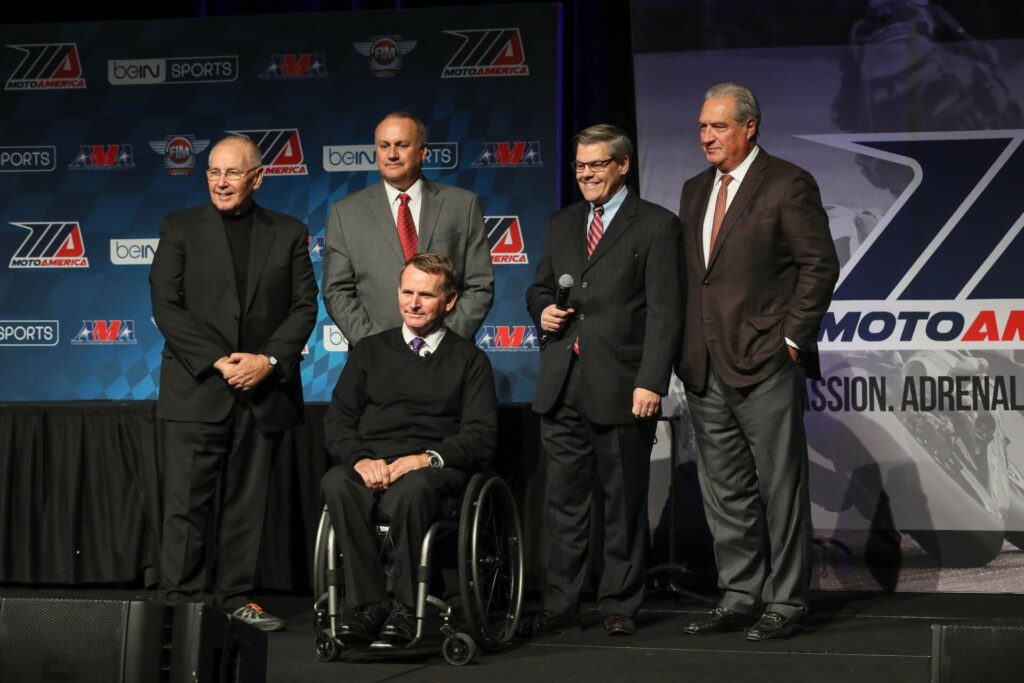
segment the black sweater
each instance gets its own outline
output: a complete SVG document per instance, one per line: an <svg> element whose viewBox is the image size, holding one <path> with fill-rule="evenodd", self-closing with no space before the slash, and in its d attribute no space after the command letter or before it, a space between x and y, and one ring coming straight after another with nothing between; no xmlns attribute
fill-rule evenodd
<svg viewBox="0 0 1024 683"><path fill-rule="evenodd" d="M485 354L470 342L449 331L433 354L423 358L415 355L404 342L401 328L396 328L363 339L351 349L345 366L335 388L325 419L325 446L335 462L352 466L363 458L387 459L434 450L442 456L446 466L467 471L481 469L489 463L496 448L497 417L496 398L491 366Z"/></svg>

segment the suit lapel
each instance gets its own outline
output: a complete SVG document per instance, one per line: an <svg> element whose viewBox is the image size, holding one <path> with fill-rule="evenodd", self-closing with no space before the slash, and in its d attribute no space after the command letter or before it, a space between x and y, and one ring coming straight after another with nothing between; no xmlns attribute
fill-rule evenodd
<svg viewBox="0 0 1024 683"><path fill-rule="evenodd" d="M629 190L610 224L607 225L604 233L594 250L587 263L584 270L590 267L612 248L617 241L626 233L636 217L639 201L635 191ZM584 231L589 230L589 225Z"/></svg>
<svg viewBox="0 0 1024 683"><path fill-rule="evenodd" d="M202 216L202 221L199 227L200 238L205 241L208 249L207 253L212 257L213 262L217 264L225 278L225 283L229 291L233 293L233 301L239 301L239 297L233 264L233 260L221 216L214 206L210 204L205 207Z"/></svg>
<svg viewBox="0 0 1024 683"><path fill-rule="evenodd" d="M256 205L253 209L253 220L248 271L247 276L247 298L243 310L247 312L251 306L267 259L276 235L276 231L273 227L271 216Z"/></svg>
<svg viewBox="0 0 1024 683"><path fill-rule="evenodd" d="M707 256L704 251L703 238L704 220L710 201L710 196L715 176L715 167L709 167L701 176L690 196L694 200L684 207L684 211L689 213L687 224L693 228L687 238L691 240L693 252L700 255L699 265L703 272L707 270Z"/></svg>
<svg viewBox="0 0 1024 683"><path fill-rule="evenodd" d="M370 209L374 219L374 227L391 247L399 261L404 264L405 260L403 251L397 233L397 228L384 187L382 180L381 182L369 188L370 196Z"/></svg>
<svg viewBox="0 0 1024 683"><path fill-rule="evenodd" d="M569 244L567 253L572 254L573 266L573 274L580 274L587 265L586 244L586 221L588 205L584 200L570 207L570 212L567 219L568 239Z"/></svg>
<svg viewBox="0 0 1024 683"><path fill-rule="evenodd" d="M436 186L425 179L422 179L421 196L422 205L419 214L418 237L419 251L423 252L429 250L430 243L442 209L444 200L440 195Z"/></svg>
<svg viewBox="0 0 1024 683"><path fill-rule="evenodd" d="M767 164L767 156L762 148L751 164L736 195L730 204L725 216L708 264L708 271L713 266L727 239L732 229L744 212L747 206L760 187L765 177L765 172Z"/></svg>

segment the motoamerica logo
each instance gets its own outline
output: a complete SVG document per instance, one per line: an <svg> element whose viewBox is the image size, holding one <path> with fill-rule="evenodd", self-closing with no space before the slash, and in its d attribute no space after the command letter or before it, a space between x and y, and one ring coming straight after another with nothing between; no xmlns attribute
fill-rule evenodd
<svg viewBox="0 0 1024 683"><path fill-rule="evenodd" d="M32 44L8 45L6 46L23 53L21 60L5 84L5 90L77 89L86 88L86 83L82 75L82 69L76 43L65 43L63 44Z"/></svg>
<svg viewBox="0 0 1024 683"><path fill-rule="evenodd" d="M528 264L528 257L524 248L524 241L518 216L484 216L484 222L492 260L492 264Z"/></svg>
<svg viewBox="0 0 1024 683"><path fill-rule="evenodd" d="M28 235L19 246L9 263L10 268L26 269L31 268L89 268L89 261L86 256L80 225L76 222L15 222L11 224L29 231Z"/></svg>
<svg viewBox="0 0 1024 683"><path fill-rule="evenodd" d="M503 28L448 31L444 33L459 37L463 42L442 71L441 78L504 77L529 75L520 33L518 28Z"/></svg>
<svg viewBox="0 0 1024 683"><path fill-rule="evenodd" d="M304 156L298 129L267 129L265 130L246 130L226 131L230 133L245 135L254 141L259 149L264 161L266 175L307 175L307 167L304 163Z"/></svg>
<svg viewBox="0 0 1024 683"><path fill-rule="evenodd" d="M899 164L910 169L911 181L845 265L819 332L819 347L826 350L907 349L1024 348L1024 270L1020 265L1024 259L1024 195L1019 188L1019 179L1024 176L1024 130L997 130L930 133L853 134L800 136L808 140L872 158L877 163Z"/></svg>
<svg viewBox="0 0 1024 683"><path fill-rule="evenodd" d="M518 351L536 351L539 347L535 325L484 325L477 334L476 345L483 350L495 352Z"/></svg>

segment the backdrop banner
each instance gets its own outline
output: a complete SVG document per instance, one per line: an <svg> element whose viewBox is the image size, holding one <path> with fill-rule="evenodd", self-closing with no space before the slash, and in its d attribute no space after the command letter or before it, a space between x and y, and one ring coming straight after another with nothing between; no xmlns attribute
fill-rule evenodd
<svg viewBox="0 0 1024 683"><path fill-rule="evenodd" d="M750 86L760 100L763 115L760 143L767 152L805 167L819 183L843 270L819 337L824 380L807 385L811 487L820 587L1020 592L1024 584L1024 438L1024 192L1020 191L1024 168L1024 40L978 40L958 22L955 12L922 2L868 2L837 31L849 37L842 44L814 45L801 38L788 47L748 47L684 51L665 34L637 38L636 74L641 182L645 198L678 211L682 182L708 166L698 145L697 118L706 88L729 80ZM666 3L639 2L635 12L655 12L666 25ZM838 3L820 14L847 18L853 3ZM684 460L696 457L691 438L681 429ZM702 3L689 2L677 10L692 17ZM685 397L677 385L678 411L685 415ZM780 6L752 11L780 13Z"/></svg>
<svg viewBox="0 0 1024 683"><path fill-rule="evenodd" d="M258 142L267 165L267 178L255 198L264 206L296 216L310 226L310 252L319 282L328 209L333 202L378 181L372 132L380 118L394 110L410 111L427 123L430 143L425 175L480 195L496 277L494 307L475 341L491 355L501 402L529 402L535 385L538 343L522 297L539 255L548 216L556 209L562 156L559 147L560 7L542 5L0 27L0 358L0 401L37 401L153 399L156 395L163 338L152 322L147 279L162 217L173 211L209 202L203 171L210 145L229 132L243 132ZM347 343L322 307L302 368L306 401L327 401L347 356Z"/></svg>

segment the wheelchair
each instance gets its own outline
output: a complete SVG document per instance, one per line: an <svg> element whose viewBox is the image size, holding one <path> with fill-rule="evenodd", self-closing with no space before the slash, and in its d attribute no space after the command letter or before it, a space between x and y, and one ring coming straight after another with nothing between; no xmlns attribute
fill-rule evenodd
<svg viewBox="0 0 1024 683"><path fill-rule="evenodd" d="M516 632L522 603L524 569L521 526L516 504L508 486L499 476L477 473L471 477L460 499L451 498L443 502L441 514L424 535L417 572L416 631L414 639L406 645L397 646L382 642L374 642L368 649L374 653L414 651L423 639L428 604L438 609L443 637L442 654L449 665L460 666L471 662L479 651L494 653L508 646ZM343 557L336 546L334 531L325 505L318 529L313 565L315 650L319 661L334 661L350 654L337 635L343 621L344 591ZM443 598L429 594L432 556L435 544L440 538L457 534L457 569L461 619L457 621L454 606ZM374 529L381 540L388 536L389 522L378 518Z"/></svg>

